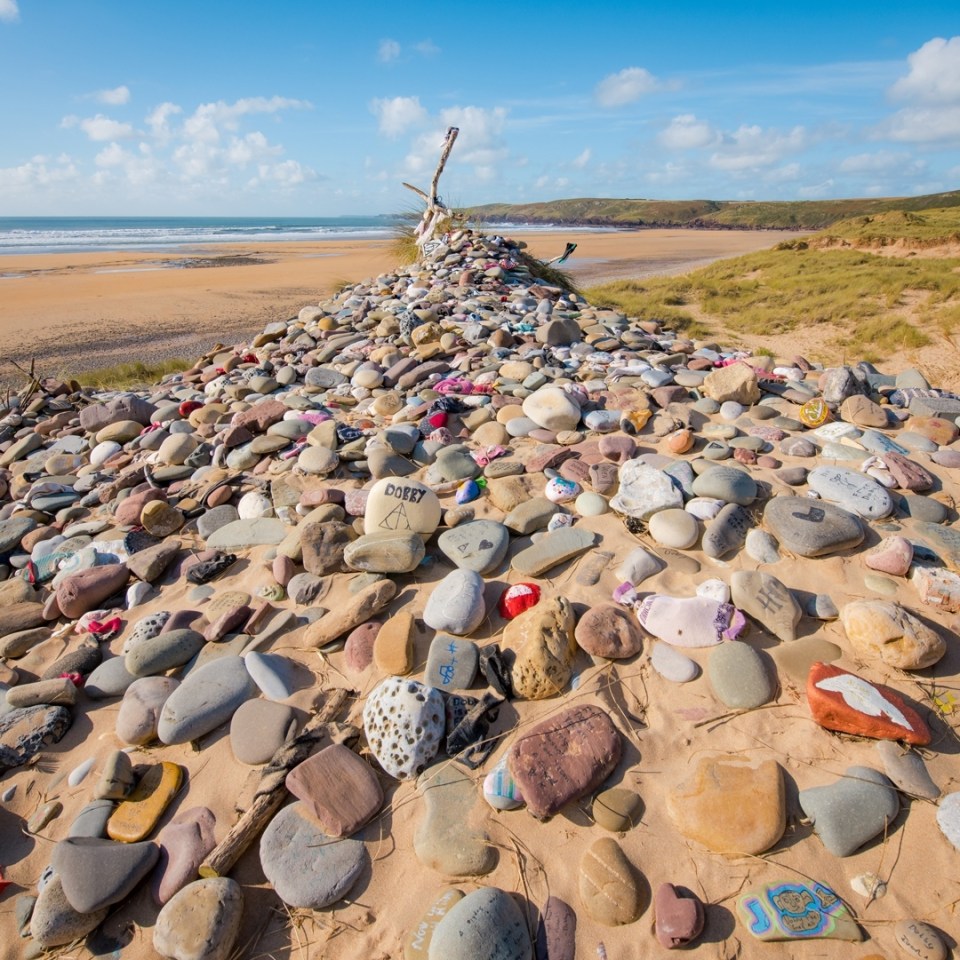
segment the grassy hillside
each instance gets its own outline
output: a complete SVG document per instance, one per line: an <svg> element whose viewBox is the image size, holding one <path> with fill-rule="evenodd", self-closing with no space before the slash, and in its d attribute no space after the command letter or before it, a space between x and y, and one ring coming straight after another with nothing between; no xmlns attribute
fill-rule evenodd
<svg viewBox="0 0 960 960"><path fill-rule="evenodd" d="M837 360L840 356L855 355L858 359L883 360L895 354L927 347L959 351L953 335L960 332L960 206L916 213L901 211L861 217L839 223L827 231L784 243L771 250L722 261L686 275L609 283L584 291L592 303L624 310L629 316L666 321L691 335L757 347L771 342L780 353L806 352L814 359Z"/></svg>
<svg viewBox="0 0 960 960"><path fill-rule="evenodd" d="M662 201L638 199L607 199L585 198L525 204L493 204L471 208L466 213L474 220L540 223L606 225L620 227L699 227L704 228L821 230L842 220L897 211L913 212L960 206L960 190L947 193L907 198L859 199L815 201L759 202L698 200L682 201Z"/></svg>

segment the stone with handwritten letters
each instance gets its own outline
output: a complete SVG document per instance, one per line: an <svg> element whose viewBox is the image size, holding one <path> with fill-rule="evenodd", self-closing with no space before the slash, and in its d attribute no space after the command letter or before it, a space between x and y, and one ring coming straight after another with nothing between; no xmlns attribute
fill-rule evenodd
<svg viewBox="0 0 960 960"><path fill-rule="evenodd" d="M469 640L439 633L431 640L424 677L425 684L444 691L467 689L472 685L478 665L478 651L475 643Z"/></svg>
<svg viewBox="0 0 960 960"><path fill-rule="evenodd" d="M811 666L807 681L808 704L815 721L826 729L878 739L900 740L920 746L929 744L932 737L930 729L916 710L908 704L902 696L887 686L873 683L834 665L817 662Z"/></svg>
<svg viewBox="0 0 960 960"><path fill-rule="evenodd" d="M383 477L371 488L366 503L364 518L364 530L366 534L394 532L430 535L437 529L441 516L441 507L437 494L424 484L411 478Z"/></svg>
<svg viewBox="0 0 960 960"><path fill-rule="evenodd" d="M822 499L835 504L865 519L880 519L889 515L893 510L893 500L888 491L877 481L857 471L840 467L822 466L814 469L808 474L807 481L810 488L819 494Z"/></svg>
<svg viewBox="0 0 960 960"><path fill-rule="evenodd" d="M823 939L836 939L857 942L863 941L863 934L838 895L829 887L814 881L792 878L785 880L777 880L754 887L741 894L737 900L737 914L741 923L752 936L761 941L773 941Z"/></svg>
<svg viewBox="0 0 960 960"><path fill-rule="evenodd" d="M566 803L580 798L600 786L620 761L622 746L620 735L610 718L602 709L591 704L581 704L562 711L520 735L508 753L508 770L519 786L530 813L539 819L546 819L557 813Z"/></svg>
<svg viewBox="0 0 960 960"><path fill-rule="evenodd" d="M792 641L796 639L796 630L802 614L801 608L790 590L777 578L772 575L758 571L735 571L730 578L731 598L735 606L742 610L781 640Z"/></svg>
<svg viewBox="0 0 960 960"><path fill-rule="evenodd" d="M429 960L529 960L532 956L532 944L525 917L514 896L496 887L483 887L469 894L450 908L434 929L427 956Z"/></svg>
<svg viewBox="0 0 960 960"><path fill-rule="evenodd" d="M427 960L430 943L437 925L451 908L464 897L463 892L455 888L447 888L434 899L430 906L408 934L404 942L404 960Z"/></svg>

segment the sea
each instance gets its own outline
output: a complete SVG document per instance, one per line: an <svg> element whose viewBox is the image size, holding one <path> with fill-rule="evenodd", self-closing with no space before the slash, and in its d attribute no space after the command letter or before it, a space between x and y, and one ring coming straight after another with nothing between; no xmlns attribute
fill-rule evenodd
<svg viewBox="0 0 960 960"><path fill-rule="evenodd" d="M221 243L289 243L293 241L391 239L403 220L395 215L348 217L0 217L0 254L167 250L185 246L211 246ZM515 223L485 224L485 229L503 233L517 228ZM535 227L524 225L524 231L552 229L552 225L545 224Z"/></svg>
<svg viewBox="0 0 960 960"><path fill-rule="evenodd" d="M390 238L401 220L392 216L345 216L341 217L294 218L120 217L41 217L19 218L0 217L0 254L96 252L111 251L154 251L186 246L207 246L225 243L255 243Z"/></svg>

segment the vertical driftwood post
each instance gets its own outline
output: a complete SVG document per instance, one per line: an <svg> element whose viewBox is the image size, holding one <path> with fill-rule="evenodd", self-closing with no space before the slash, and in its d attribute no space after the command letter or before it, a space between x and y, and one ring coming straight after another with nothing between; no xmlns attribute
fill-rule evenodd
<svg viewBox="0 0 960 960"><path fill-rule="evenodd" d="M418 246L422 252L426 243L432 240L438 227L451 213L438 195L439 180L451 151L459 133L459 128L451 126L446 133L441 154L431 184L430 194L408 183L402 183L405 187L413 191L425 202L426 206L420 222L415 231Z"/></svg>

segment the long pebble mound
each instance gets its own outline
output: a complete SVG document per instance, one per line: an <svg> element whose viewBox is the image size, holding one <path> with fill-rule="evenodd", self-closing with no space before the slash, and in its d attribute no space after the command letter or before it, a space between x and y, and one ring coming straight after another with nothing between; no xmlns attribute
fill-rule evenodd
<svg viewBox="0 0 960 960"><path fill-rule="evenodd" d="M956 944L955 881L960 835L956 718L960 705L960 534L956 511L960 398L911 370L889 377L865 362L826 370L802 358L754 356L599 307L545 279L519 243L463 229L426 245L418 263L351 287L145 391L97 393L54 380L32 384L0 409L0 938L11 956L69 955L206 960L261 956L462 960L651 956L679 946L698 956L946 957ZM820 940L808 949L771 941Z"/></svg>

